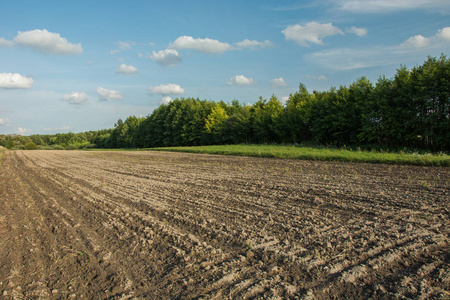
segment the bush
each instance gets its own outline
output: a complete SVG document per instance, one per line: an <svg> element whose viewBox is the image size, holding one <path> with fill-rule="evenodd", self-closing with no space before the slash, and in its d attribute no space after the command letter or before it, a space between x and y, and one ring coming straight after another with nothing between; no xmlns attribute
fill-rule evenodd
<svg viewBox="0 0 450 300"><path fill-rule="evenodd" d="M8 139L10 140L7 140L6 144L6 148L10 150L14 148L15 146L15 144L13 140L12 139Z"/></svg>
<svg viewBox="0 0 450 300"><path fill-rule="evenodd" d="M35 143L31 142L27 142L24 146L24 149L27 150L35 150L37 149L37 145Z"/></svg>
<svg viewBox="0 0 450 300"><path fill-rule="evenodd" d="M51 150L54 149L50 146L42 145L38 145L37 148L37 150Z"/></svg>
<svg viewBox="0 0 450 300"><path fill-rule="evenodd" d="M66 147L65 150L77 150L78 148L74 145L70 145Z"/></svg>
<svg viewBox="0 0 450 300"><path fill-rule="evenodd" d="M64 150L64 147L60 145L53 145L53 150Z"/></svg>

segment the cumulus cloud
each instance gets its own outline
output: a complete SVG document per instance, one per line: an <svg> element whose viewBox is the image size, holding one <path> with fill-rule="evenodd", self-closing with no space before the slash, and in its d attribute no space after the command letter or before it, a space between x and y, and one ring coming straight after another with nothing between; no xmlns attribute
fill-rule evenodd
<svg viewBox="0 0 450 300"><path fill-rule="evenodd" d="M219 54L234 48L229 44L220 42L220 41L208 38L194 38L191 36L180 36L173 42L169 43L169 49L181 50L184 49L190 49L194 50L198 52L210 54Z"/></svg>
<svg viewBox="0 0 450 300"><path fill-rule="evenodd" d="M123 95L118 91L114 90L106 89L102 87L98 87L97 90L96 90L100 98L100 99L105 100L111 99L116 100L121 100L123 99Z"/></svg>
<svg viewBox="0 0 450 300"><path fill-rule="evenodd" d="M234 44L240 49L248 48L252 49L263 48L273 47L274 46L273 43L268 40L261 42L254 40L253 40L246 39L242 41Z"/></svg>
<svg viewBox="0 0 450 300"><path fill-rule="evenodd" d="M181 58L178 58L178 54L166 52L169 50L177 50L190 49L201 53L212 54L220 54L228 51L244 49L249 49L256 50L256 49L273 47L275 45L268 40L262 41L252 40L246 39L242 41L234 43L234 45L213 39L207 38L194 38L191 36L180 36L174 41L169 44L168 50L161 51L157 52L153 52L153 57L149 57L157 61L158 56L162 56L161 60L170 53L177 61L180 60L181 62Z"/></svg>
<svg viewBox="0 0 450 300"><path fill-rule="evenodd" d="M367 35L367 31L368 32L366 28L358 28L354 26L352 26L346 30L347 33L351 33L355 34L360 37Z"/></svg>
<svg viewBox="0 0 450 300"><path fill-rule="evenodd" d="M13 40L18 44L23 46L30 47L39 52L49 54L70 55L81 54L83 51L82 47L80 43L74 44L68 42L66 38L61 37L59 33L54 33L50 32L45 29L41 30L38 29L30 31L22 32L19 31L17 36Z"/></svg>
<svg viewBox="0 0 450 300"><path fill-rule="evenodd" d="M162 104L169 104L172 100L172 98L168 96L166 96L162 98L161 103Z"/></svg>
<svg viewBox="0 0 450 300"><path fill-rule="evenodd" d="M412 37L411 37L402 44L401 45L402 47L413 48L422 48L426 47L430 45L431 41L429 38L424 37L421 35L416 35Z"/></svg>
<svg viewBox="0 0 450 300"><path fill-rule="evenodd" d="M437 47L441 46L446 43L450 42L450 27L445 27L439 30L434 36L429 37L425 37L419 34L411 37L399 46L404 49L418 49L432 47Z"/></svg>
<svg viewBox="0 0 450 300"><path fill-rule="evenodd" d="M83 92L71 92L70 94L64 95L63 99L66 101L68 101L68 103L78 105L83 104L86 102L87 98L87 94Z"/></svg>
<svg viewBox="0 0 450 300"><path fill-rule="evenodd" d="M287 86L287 84L284 80L284 79L280 77L281 78L276 78L271 80L272 87L283 87Z"/></svg>
<svg viewBox="0 0 450 300"><path fill-rule="evenodd" d="M170 95L183 94L184 92L184 90L180 85L176 84L165 84L167 85L162 84L161 85L152 87L149 88L149 92L150 90L151 92L163 95Z"/></svg>
<svg viewBox="0 0 450 300"><path fill-rule="evenodd" d="M241 85L239 86L255 84L257 82L250 78L252 77L248 78L243 75L236 75L228 80L227 83L229 85Z"/></svg>
<svg viewBox="0 0 450 300"><path fill-rule="evenodd" d="M0 126L10 126L11 122L8 118L0 118Z"/></svg>
<svg viewBox="0 0 450 300"><path fill-rule="evenodd" d="M127 74L134 74L138 72L138 69L136 67L129 65L121 64L119 68L116 71L116 73Z"/></svg>
<svg viewBox="0 0 450 300"><path fill-rule="evenodd" d="M160 64L166 66L173 66L182 61L182 59L179 55L178 51L173 49L165 49L167 50L162 50L157 52L153 51L151 56L150 54L149 57L150 59L155 61Z"/></svg>
<svg viewBox="0 0 450 300"><path fill-rule="evenodd" d="M13 41L10 41L3 38L0 38L0 47L12 47L14 45Z"/></svg>
<svg viewBox="0 0 450 300"><path fill-rule="evenodd" d="M341 29L335 26L330 23L324 23L310 22L303 26L298 24L290 26L283 30L282 32L284 35L286 40L292 40L301 46L307 47L311 44L323 45L322 39L326 37L331 36L338 34L344 34Z"/></svg>
<svg viewBox="0 0 450 300"><path fill-rule="evenodd" d="M450 27L446 27L441 29L440 29L436 35L440 40L446 41L450 41Z"/></svg>
<svg viewBox="0 0 450 300"><path fill-rule="evenodd" d="M31 130L21 127L17 127L16 133L20 135L21 135L31 132Z"/></svg>
<svg viewBox="0 0 450 300"><path fill-rule="evenodd" d="M31 88L34 82L34 80L30 77L23 76L17 73L0 73L0 88L19 89L27 89Z"/></svg>

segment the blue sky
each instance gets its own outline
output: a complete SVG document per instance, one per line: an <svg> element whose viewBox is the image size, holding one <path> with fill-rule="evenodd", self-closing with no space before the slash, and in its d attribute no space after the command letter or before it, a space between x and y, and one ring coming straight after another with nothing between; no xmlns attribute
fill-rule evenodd
<svg viewBox="0 0 450 300"><path fill-rule="evenodd" d="M146 116L162 103L180 97L188 97L229 102L236 99L243 103L254 103L259 97L270 98L272 93L282 100L297 91L300 83L304 83L309 90L328 90L331 86L348 85L365 75L374 83L381 74L391 78L402 64L411 67L422 64L429 56L447 55L450 49L450 0L348 0L298 1L290 0L202 1L198 0L180 1L171 0L159 1L83 1L10 1L0 0L0 134L50 134L60 132L79 132L113 127L117 120L131 115Z"/></svg>

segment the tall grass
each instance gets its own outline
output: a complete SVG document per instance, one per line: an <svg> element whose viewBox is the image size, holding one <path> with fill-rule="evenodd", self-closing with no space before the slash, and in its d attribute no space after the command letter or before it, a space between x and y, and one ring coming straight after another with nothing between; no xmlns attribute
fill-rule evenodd
<svg viewBox="0 0 450 300"><path fill-rule="evenodd" d="M278 158L306 160L329 161L354 162L413 165L450 167L450 156L443 153L438 154L424 153L426 154L415 153L375 151L350 150L343 148L311 147L306 147L279 145L221 145L219 146L204 146L182 147L168 147L145 149L155 151L169 151L195 153L246 156L255 157Z"/></svg>
<svg viewBox="0 0 450 300"><path fill-rule="evenodd" d="M4 153L5 149L5 148L0 147L0 167L2 166Z"/></svg>

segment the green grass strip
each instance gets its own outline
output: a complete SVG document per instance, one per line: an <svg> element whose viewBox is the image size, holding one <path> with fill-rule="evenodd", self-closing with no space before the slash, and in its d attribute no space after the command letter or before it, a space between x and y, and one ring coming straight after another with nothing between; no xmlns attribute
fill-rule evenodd
<svg viewBox="0 0 450 300"><path fill-rule="evenodd" d="M167 147L144 149L154 151L165 151L195 153L227 155L256 157L275 158L306 160L327 161L355 162L366 163L389 164L431 166L450 167L450 156L446 154L436 154L402 153L398 153L371 151L364 151L318 147L304 147L280 145L221 145L219 146L203 146L181 147Z"/></svg>

